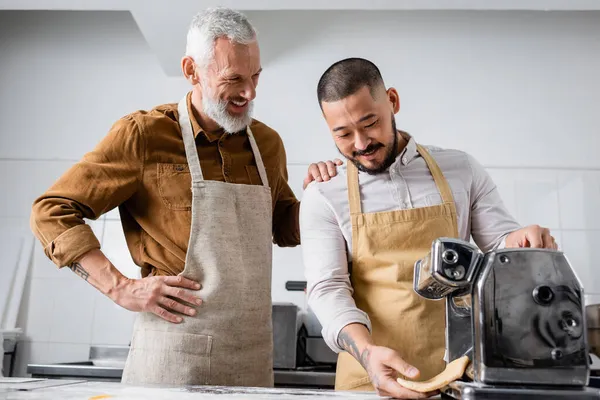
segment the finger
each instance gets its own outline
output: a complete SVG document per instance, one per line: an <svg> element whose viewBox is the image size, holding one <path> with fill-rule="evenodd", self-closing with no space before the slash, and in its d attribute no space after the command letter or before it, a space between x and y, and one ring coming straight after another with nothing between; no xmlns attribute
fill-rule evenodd
<svg viewBox="0 0 600 400"><path fill-rule="evenodd" d="M306 177L303 182L303 191L308 185L308 184L312 182L313 180L312 175L311 177L310 175Z"/></svg>
<svg viewBox="0 0 600 400"><path fill-rule="evenodd" d="M331 161L327 161L326 163L327 167L327 170L330 177L333 177L337 175L337 169L335 164Z"/></svg>
<svg viewBox="0 0 600 400"><path fill-rule="evenodd" d="M551 235L549 230L545 228L542 232L543 248L552 249L554 244L554 239Z"/></svg>
<svg viewBox="0 0 600 400"><path fill-rule="evenodd" d="M335 165L339 166L343 165L343 161L337 158L332 161L336 164Z"/></svg>
<svg viewBox="0 0 600 400"><path fill-rule="evenodd" d="M526 238L529 242L529 247L534 248L542 248L543 246L542 232L538 229L531 229L533 230L529 230L526 234Z"/></svg>
<svg viewBox="0 0 600 400"><path fill-rule="evenodd" d="M415 367L411 365L402 359L396 352L392 352L391 355L386 358L384 364L392 368L404 376L408 378L412 378L412 379L416 378L420 375L420 371Z"/></svg>
<svg viewBox="0 0 600 400"><path fill-rule="evenodd" d="M317 182L322 182L323 179L322 179L320 170L318 164L312 163L309 167L308 176L314 180L319 181Z"/></svg>
<svg viewBox="0 0 600 400"><path fill-rule="evenodd" d="M172 276L158 277L165 283L170 286L181 287L197 290L201 288L201 286L199 283L179 275L177 276Z"/></svg>
<svg viewBox="0 0 600 400"><path fill-rule="evenodd" d="M320 174L324 181L328 181L330 177L329 174L327 164L324 162L319 162L318 165L319 170Z"/></svg>
<svg viewBox="0 0 600 400"><path fill-rule="evenodd" d="M175 315L169 312L165 309L162 307L158 305L157 305L152 309L152 313L169 322L175 323L179 323L183 321L183 318Z"/></svg>
<svg viewBox="0 0 600 400"><path fill-rule="evenodd" d="M558 244L553 236L552 235L553 247L556 250L558 250L559 247Z"/></svg>
<svg viewBox="0 0 600 400"><path fill-rule="evenodd" d="M185 291L184 289L165 286L163 289L162 294L166 296L170 296L171 297L180 299L190 304L200 305L202 302L201 298L195 296L190 293Z"/></svg>
<svg viewBox="0 0 600 400"><path fill-rule="evenodd" d="M167 297L161 297L158 302L162 306L170 310L178 312L186 315L193 316L196 314L196 310L190 307L184 305L176 301L175 299Z"/></svg>

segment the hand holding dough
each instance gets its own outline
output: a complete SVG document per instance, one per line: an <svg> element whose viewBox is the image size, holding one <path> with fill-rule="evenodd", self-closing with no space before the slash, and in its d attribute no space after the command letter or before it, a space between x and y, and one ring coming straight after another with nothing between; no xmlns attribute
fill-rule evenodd
<svg viewBox="0 0 600 400"><path fill-rule="evenodd" d="M401 378L397 378L397 382L404 387L413 391L423 393L435 391L447 385L451 382L460 378L463 374L469 362L468 356L464 356L453 361L446 366L445 370L433 378L426 381L420 381L422 382L405 380Z"/></svg>

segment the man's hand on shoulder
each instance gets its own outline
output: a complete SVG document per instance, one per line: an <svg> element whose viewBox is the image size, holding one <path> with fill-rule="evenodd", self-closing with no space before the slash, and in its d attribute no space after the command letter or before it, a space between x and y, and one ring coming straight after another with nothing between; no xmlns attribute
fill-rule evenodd
<svg viewBox="0 0 600 400"><path fill-rule="evenodd" d="M331 161L312 163L309 166L306 178L304 179L303 186L303 190L313 181L321 182L330 180L333 177L337 175L337 167L342 165L343 163L341 160L337 158Z"/></svg>

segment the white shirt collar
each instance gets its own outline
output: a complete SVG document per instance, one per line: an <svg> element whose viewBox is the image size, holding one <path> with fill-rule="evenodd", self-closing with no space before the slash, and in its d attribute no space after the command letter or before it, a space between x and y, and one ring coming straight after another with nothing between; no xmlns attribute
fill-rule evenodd
<svg viewBox="0 0 600 400"><path fill-rule="evenodd" d="M390 168L397 168L401 165L405 166L409 164L412 160L418 156L417 144L414 138L406 132L400 131L401 135L406 139L408 139L408 143L396 158L396 159Z"/></svg>

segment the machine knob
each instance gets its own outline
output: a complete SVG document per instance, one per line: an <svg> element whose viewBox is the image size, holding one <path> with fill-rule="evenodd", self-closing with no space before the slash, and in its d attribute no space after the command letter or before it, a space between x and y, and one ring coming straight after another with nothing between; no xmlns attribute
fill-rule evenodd
<svg viewBox="0 0 600 400"><path fill-rule="evenodd" d="M464 266L460 265L458 265L459 266L445 268L444 270L444 274L449 278L453 279L454 280L461 280L465 277L466 273L466 270Z"/></svg>
<svg viewBox="0 0 600 400"><path fill-rule="evenodd" d="M559 360L563 358L563 353L561 349L556 348L551 351L551 356L553 360Z"/></svg>
<svg viewBox="0 0 600 400"><path fill-rule="evenodd" d="M449 265L453 265L457 263L459 257L456 251L452 249L447 249L443 251L442 255L442 259L445 263Z"/></svg>
<svg viewBox="0 0 600 400"><path fill-rule="evenodd" d="M551 303L554 297L554 293L550 287L543 285L535 287L532 294L536 303L543 305L547 305Z"/></svg>

